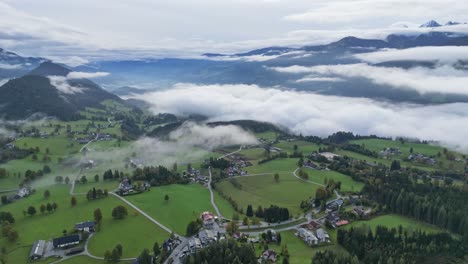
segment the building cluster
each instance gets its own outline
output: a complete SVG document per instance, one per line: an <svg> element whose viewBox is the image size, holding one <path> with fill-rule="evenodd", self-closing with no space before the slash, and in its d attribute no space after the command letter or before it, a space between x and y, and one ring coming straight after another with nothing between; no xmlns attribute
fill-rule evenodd
<svg viewBox="0 0 468 264"><path fill-rule="evenodd" d="M329 243L330 239L329 235L324 229L320 228L316 229L308 227L310 226L308 225L304 225L304 227L301 227L297 229L296 236L297 236L303 240L304 242L310 246L314 246L319 245L325 243Z"/></svg>
<svg viewBox="0 0 468 264"><path fill-rule="evenodd" d="M326 225L333 229L349 224L349 221L345 219L342 219L338 213L336 212L329 212L325 218L325 221Z"/></svg>
<svg viewBox="0 0 468 264"><path fill-rule="evenodd" d="M230 177L247 175L247 171L243 169L250 166L252 166L252 163L244 158L243 156L234 154L234 155L229 156L229 160L231 164L232 165L225 170L226 174Z"/></svg>
<svg viewBox="0 0 468 264"><path fill-rule="evenodd" d="M225 237L220 235L217 231L212 230L208 229L202 229L197 235L196 237L193 237L188 240L187 246L186 246L182 249L182 253L179 256L181 259L196 253L197 251L202 249L221 239L225 239Z"/></svg>
<svg viewBox="0 0 468 264"><path fill-rule="evenodd" d="M22 199L26 197L27 197L33 193L33 190L29 187L25 186L27 187L23 187L18 190L13 194L7 197L8 203L14 202L14 201Z"/></svg>
<svg viewBox="0 0 468 264"><path fill-rule="evenodd" d="M55 238L50 241L40 240L35 241L32 246L29 256L30 260L37 260L42 258L46 258L52 256L66 256L80 253L84 251L84 247L79 245L83 242L84 237L82 233L93 233L95 230L95 221L87 221L75 224L74 233L69 235L64 236Z"/></svg>
<svg viewBox="0 0 468 264"><path fill-rule="evenodd" d="M190 179L192 181L190 182L199 183L203 185L204 185L208 184L209 180L209 177L207 176L201 175L201 171L197 169L191 168L183 172L183 176Z"/></svg>
<svg viewBox="0 0 468 264"><path fill-rule="evenodd" d="M379 152L379 156L383 157L384 158L388 158L392 156L398 156L402 154L401 150L399 148L395 148L391 147L392 148L386 148L382 150Z"/></svg>
<svg viewBox="0 0 468 264"><path fill-rule="evenodd" d="M131 181L128 177L124 177L126 178L123 178L119 185L118 189L118 193L120 196L124 196L134 194L140 193L149 190L151 186L148 182L144 182L143 184L138 184L132 185Z"/></svg>
<svg viewBox="0 0 468 264"><path fill-rule="evenodd" d="M420 153L416 153L414 154L410 154L407 159L412 162L415 162L429 165L433 166L436 165L436 159L433 158Z"/></svg>

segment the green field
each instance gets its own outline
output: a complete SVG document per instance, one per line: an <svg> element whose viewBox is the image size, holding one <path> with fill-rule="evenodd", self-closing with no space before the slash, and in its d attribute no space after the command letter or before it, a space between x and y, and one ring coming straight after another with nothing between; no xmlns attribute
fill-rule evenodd
<svg viewBox="0 0 468 264"><path fill-rule="evenodd" d="M156 187L152 187L151 191L138 195L128 196L125 198L154 218L180 235L184 235L189 222L198 218L201 212L206 211L214 212L210 202L210 195L208 189L198 184L192 184L188 185L172 185ZM169 196L169 201L165 202L164 198L166 194Z"/></svg>
<svg viewBox="0 0 468 264"><path fill-rule="evenodd" d="M112 248L115 244L120 243L127 249L124 254L131 257L138 255L143 247L151 247L155 241L161 241L169 235L141 215L133 216L133 210L129 210L130 215L126 219L121 221L112 219L111 214L112 208L123 203L116 198L111 196L100 200L88 202L83 196L77 196L78 202L76 206L72 208L70 205L69 186L61 185L48 186L51 193L50 198L46 200L43 196L44 188L38 189L36 193L26 198L10 204L1 207L1 211L8 211L12 213L16 220L14 227L19 232L19 239L13 244L5 240L5 238L0 239L0 246L5 246L9 252L16 248L26 246L29 251L29 247L35 240L42 239L48 240L62 235L63 230L72 231L75 223L93 219L93 211L97 208L101 208L103 215L103 226L102 231L92 238L90 250L101 256L105 253L100 249L109 243ZM48 202L55 202L59 205L56 212L41 214L39 211L39 206ZM19 254L16 250L9 257L11 263L25 263L22 261L27 255ZM31 205L35 206L38 213L34 216L24 216L22 211ZM151 241L147 240L138 240L134 237L152 237ZM92 243L95 241L104 241L95 249ZM131 236L126 232L117 232L120 230L132 230Z"/></svg>
<svg viewBox="0 0 468 264"><path fill-rule="evenodd" d="M235 200L244 211L249 204L256 208L259 206L268 207L271 205L277 205L281 207L287 207L294 216L298 215L302 212L299 206L301 201L315 195L315 191L319 186L312 184L306 183L294 177L291 172L287 173L280 173L280 179L277 184L274 180L273 175L267 175L247 177L240 177L235 179L242 185L242 189L238 189L232 185L229 180L224 180L216 184L216 189Z"/></svg>
<svg viewBox="0 0 468 264"><path fill-rule="evenodd" d="M350 142L352 143L362 145L366 148L373 151L378 152L386 148L390 148L391 147L400 149L402 153L400 156L395 156L394 159L404 159L410 155L410 148L413 148L413 153L421 153L426 155L435 157L438 162L441 162L441 167L445 169L449 169L462 170L464 165L463 162L459 162L453 161L448 160L444 154L444 148L440 146L428 144L412 143L406 142L402 144L400 141L396 140L374 139L364 139L362 140L355 140ZM406 162L403 165L408 166L422 167L430 169L434 167L428 165ZM462 154L454 152L451 153L454 153L456 158L462 158ZM437 157L438 152L442 154L441 157Z"/></svg>
<svg viewBox="0 0 468 264"><path fill-rule="evenodd" d="M299 140L297 141L290 141L280 140L280 141L272 146L277 147L291 154L294 150L294 145L298 145L298 151L303 153L306 156L313 152L318 150L321 146L314 143Z"/></svg>
<svg viewBox="0 0 468 264"><path fill-rule="evenodd" d="M319 183L324 184L325 179L332 179L336 182L341 181L341 191L346 192L359 192L364 187L364 183L355 181L349 176L340 173L335 171L327 170L329 171L325 170L305 169L309 176L309 181L313 181Z"/></svg>
<svg viewBox="0 0 468 264"><path fill-rule="evenodd" d="M246 168L246 170L249 174L268 173L290 173L292 176L292 172L296 169L297 165L298 159L280 158L275 160L258 165L251 166Z"/></svg>
<svg viewBox="0 0 468 264"><path fill-rule="evenodd" d="M60 263L65 264L102 264L109 263L109 262L102 260L93 259L93 258L86 256L75 256L70 258L60 262ZM129 261L120 261L117 263L132 263Z"/></svg>
<svg viewBox="0 0 468 264"><path fill-rule="evenodd" d="M413 219L398 215L391 214L389 215L385 215L376 217L366 221L357 221L350 224L344 227L345 228L356 227L364 225L368 226L374 230L378 225L385 226L389 228L397 228L401 225L402 227L407 229L416 231L417 230L421 230L430 233L443 232L443 230L435 226L418 221Z"/></svg>

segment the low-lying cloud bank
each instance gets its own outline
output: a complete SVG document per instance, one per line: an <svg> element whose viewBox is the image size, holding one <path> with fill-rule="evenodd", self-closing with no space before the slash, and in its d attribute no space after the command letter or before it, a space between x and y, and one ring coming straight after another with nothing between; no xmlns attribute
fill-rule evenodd
<svg viewBox="0 0 468 264"><path fill-rule="evenodd" d="M468 60L468 47L464 46L444 46L440 47L431 46L427 47L419 47L404 49L385 49L373 52L353 55L354 57L367 62L374 63L379 63L391 61L401 61L405 60L420 61L435 61L444 64L452 64L461 60L465 61Z"/></svg>
<svg viewBox="0 0 468 264"><path fill-rule="evenodd" d="M309 93L269 88L261 88L255 85L216 85L200 86L192 84L178 84L172 89L135 96L153 105L152 110L156 113L168 112L181 115L198 114L207 116L214 121L227 120L250 119L269 122L288 128L296 134L326 136L337 131L351 131L363 135L374 134L393 137L401 136L440 141L452 147L468 151L468 143L465 138L468 131L468 104L461 103L432 106L426 106L402 104L387 104L368 99L327 96Z"/></svg>
<svg viewBox="0 0 468 264"><path fill-rule="evenodd" d="M395 67L382 67L372 66L365 63L359 63L355 64L324 65L309 67L296 65L288 67L276 67L272 69L278 72L294 74L305 74L309 73L318 74L324 77L332 77L365 78L377 84L386 85L399 89L413 90L421 94L430 93L455 94L468 95L468 76L466 72L462 70L458 70L450 66L446 65L441 66L431 69L420 67L412 68L407 70Z"/></svg>
<svg viewBox="0 0 468 264"><path fill-rule="evenodd" d="M48 76L51 85L55 86L59 92L65 94L70 94L81 93L87 88L72 86L68 81L68 80L77 79L90 79L104 77L109 75L109 73L107 72L96 72L92 73L86 72L69 72L66 77L62 76Z"/></svg>
<svg viewBox="0 0 468 264"><path fill-rule="evenodd" d="M97 149L93 150L93 144L90 145L90 149L83 161L91 159L99 163L107 163L120 162L126 158L132 159L136 163L144 165L160 165L169 166L176 162L181 163L198 162L207 157L208 151L224 146L257 144L258 142L255 136L239 127L231 125L212 127L202 124L197 124L192 122L188 122L183 124L180 128L170 133L168 142L155 138L144 137L138 140L126 148L110 151L100 151Z"/></svg>

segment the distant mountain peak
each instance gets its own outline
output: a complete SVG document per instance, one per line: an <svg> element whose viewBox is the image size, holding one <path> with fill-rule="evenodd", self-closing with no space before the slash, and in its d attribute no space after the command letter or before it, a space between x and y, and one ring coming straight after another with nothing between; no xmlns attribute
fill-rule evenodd
<svg viewBox="0 0 468 264"><path fill-rule="evenodd" d="M425 23L420 26L422 28L428 28L439 27L442 25L440 24L434 20L431 20Z"/></svg>
<svg viewBox="0 0 468 264"><path fill-rule="evenodd" d="M42 63L41 63L38 67L31 71L28 75L32 75L45 76L45 77L50 76L65 76L67 75L72 71L67 68L61 65L54 63L50 61L46 61Z"/></svg>
<svg viewBox="0 0 468 264"><path fill-rule="evenodd" d="M449 26L462 24L459 22L453 21L449 21L444 25Z"/></svg>

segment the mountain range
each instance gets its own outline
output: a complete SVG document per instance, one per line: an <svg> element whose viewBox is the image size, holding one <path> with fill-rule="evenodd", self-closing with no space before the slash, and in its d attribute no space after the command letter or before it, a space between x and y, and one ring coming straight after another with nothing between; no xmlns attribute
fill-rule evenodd
<svg viewBox="0 0 468 264"><path fill-rule="evenodd" d="M72 71L61 65L47 61L42 63L36 68L23 76L10 80L0 87L0 108L1 118L12 119L21 119L26 118L36 113L41 113L59 118L65 120L69 120L74 118L78 112L86 107L91 107L102 108L101 102L105 100L114 100L119 102L123 102L119 97L108 92L92 81L87 79L70 79L66 76ZM65 86L68 90L59 89L59 85ZM58 81L54 86L53 78Z"/></svg>

